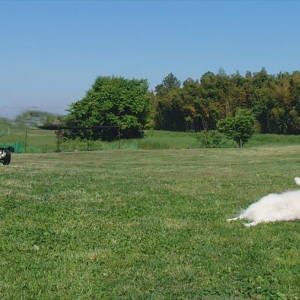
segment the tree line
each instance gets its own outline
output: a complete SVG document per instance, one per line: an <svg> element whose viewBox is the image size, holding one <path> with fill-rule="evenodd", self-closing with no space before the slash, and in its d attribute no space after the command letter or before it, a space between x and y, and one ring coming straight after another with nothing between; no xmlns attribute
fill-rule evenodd
<svg viewBox="0 0 300 300"><path fill-rule="evenodd" d="M248 139L251 132L247 132L253 121L257 132L283 134L300 134L300 71L280 73L276 75L269 74L263 67L259 72L252 73L247 71L244 77L238 72L228 76L222 68L217 74L210 72L205 73L199 80L188 78L182 84L175 75L171 73L164 78L160 84L150 91L147 79L128 79L121 77L99 76L82 99L70 104L66 116L54 116L45 112L30 111L16 117L14 123L32 127L36 124L42 125L57 124L62 126L90 128L97 126L112 126L120 128L120 130L78 131L66 131L64 138L77 138L102 139L111 140L119 136L126 138L142 137L145 129L150 129L176 131L203 131L217 130L225 132L231 132L230 136L237 141L241 140L241 136L235 136L235 132L242 132Z"/></svg>
<svg viewBox="0 0 300 300"><path fill-rule="evenodd" d="M280 73L276 75L272 75L268 74L264 67L258 72L254 73L248 72L243 76L237 72L228 76L222 68L217 74L210 72L205 73L199 80L187 79L182 83L171 73L163 79L162 83L155 87L155 91L150 92L151 104L150 116L148 120L148 125L155 129L175 131L191 131L212 130L217 128L217 123L221 120L227 117L232 117L238 109L247 109L251 111L256 120L256 131L263 133L290 134L299 134L300 130L300 72L296 71L291 73Z"/></svg>

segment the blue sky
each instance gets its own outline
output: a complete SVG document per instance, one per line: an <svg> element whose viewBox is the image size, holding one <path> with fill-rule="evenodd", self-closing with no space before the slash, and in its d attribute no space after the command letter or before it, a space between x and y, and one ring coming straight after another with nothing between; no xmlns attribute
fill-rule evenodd
<svg viewBox="0 0 300 300"><path fill-rule="evenodd" d="M300 41L299 37L300 25L300 1L254 1L248 0L224 1L147 1L143 0L103 1L53 1L10 1L0 0L0 116L11 117L27 109L36 109L63 114L71 103L83 98L86 91L90 88L97 76L122 76L128 78L148 78L150 89L154 89L171 72L182 82L188 78L198 79L207 71L217 73L221 67L230 75L238 71L243 75L246 71L257 72L264 66L269 74L299 70Z"/></svg>

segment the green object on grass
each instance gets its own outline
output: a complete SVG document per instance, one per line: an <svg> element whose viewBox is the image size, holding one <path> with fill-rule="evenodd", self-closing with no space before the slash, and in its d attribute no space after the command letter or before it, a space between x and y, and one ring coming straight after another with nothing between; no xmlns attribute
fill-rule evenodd
<svg viewBox="0 0 300 300"><path fill-rule="evenodd" d="M16 143L0 144L0 147L4 148L9 147L9 146L14 148L14 152L17 153L22 153L23 151L23 144L20 142L14 142Z"/></svg>

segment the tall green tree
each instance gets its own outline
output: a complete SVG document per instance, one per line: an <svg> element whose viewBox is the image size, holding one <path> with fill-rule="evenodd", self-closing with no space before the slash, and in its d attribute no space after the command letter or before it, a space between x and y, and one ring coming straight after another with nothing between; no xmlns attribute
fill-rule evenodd
<svg viewBox="0 0 300 300"><path fill-rule="evenodd" d="M149 109L149 103L148 82L144 79L139 80L135 79L126 79L122 77L98 77L93 84L91 89L87 91L85 96L82 100L72 103L68 109L69 113L66 118L65 123L67 126L78 127L105 126L120 126L121 130L121 137L127 138L142 137L144 133L143 130L147 117ZM93 131L88 138L97 139L101 138L110 140L116 138L118 134L117 131Z"/></svg>
<svg viewBox="0 0 300 300"><path fill-rule="evenodd" d="M157 109L155 117L156 130L157 129L176 131L186 131L185 112L185 105L184 100L181 94L181 88L180 90L181 82L177 79L178 78L171 73L166 77L164 78L162 84L156 86L155 90L157 98Z"/></svg>
<svg viewBox="0 0 300 300"><path fill-rule="evenodd" d="M184 110L184 117L186 130L189 130L200 131L202 128L199 112L197 109L198 100L200 96L200 85L198 80L194 80L190 78L189 78L183 82L183 86L181 89L181 96L183 100Z"/></svg>
<svg viewBox="0 0 300 300"><path fill-rule="evenodd" d="M181 84L180 80L172 73L170 73L164 78L161 84L156 86L155 90L157 95L160 97L160 96L164 96L169 92L175 89L175 90L180 88Z"/></svg>

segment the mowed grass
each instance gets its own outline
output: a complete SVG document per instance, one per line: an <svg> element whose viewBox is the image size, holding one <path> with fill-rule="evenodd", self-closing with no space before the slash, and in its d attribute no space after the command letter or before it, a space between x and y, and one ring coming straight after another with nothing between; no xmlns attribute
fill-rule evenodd
<svg viewBox="0 0 300 300"><path fill-rule="evenodd" d="M300 173L300 146L280 146L236 149L145 150L109 150L105 151L40 154L14 154L11 165L5 167L1 165L0 228L0 299L300 299L300 221L264 224L251 228L242 227L242 222L227 223L226 218L232 217L240 210L270 192L280 192L297 188L292 179Z"/></svg>

